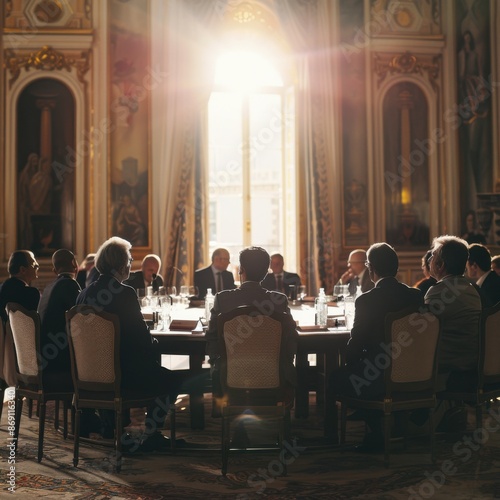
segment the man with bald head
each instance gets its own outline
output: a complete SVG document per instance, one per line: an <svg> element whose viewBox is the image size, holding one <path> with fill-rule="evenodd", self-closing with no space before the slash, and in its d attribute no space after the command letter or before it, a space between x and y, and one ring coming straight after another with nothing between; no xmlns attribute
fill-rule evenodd
<svg viewBox="0 0 500 500"><path fill-rule="evenodd" d="M52 256L53 271L58 277L44 289L38 309L41 322L41 352L45 372L62 372L70 375L70 360L66 330L66 323L65 312L75 305L77 297L81 290L75 278L78 271L78 264L74 255L69 249L58 249Z"/></svg>
<svg viewBox="0 0 500 500"><path fill-rule="evenodd" d="M149 286L153 286L153 292L157 292L160 286L163 286L163 279L159 274L161 266L161 260L159 256L155 254L148 254L143 258L140 271L131 272L129 278L123 283L133 287L135 290L145 288Z"/></svg>
<svg viewBox="0 0 500 500"><path fill-rule="evenodd" d="M205 299L208 288L211 288L213 295L223 290L228 290L235 289L236 287L232 273L227 270L230 260L229 252L223 248L217 248L212 255L212 262L211 266L195 271L194 278L194 283L198 290L198 299Z"/></svg>
<svg viewBox="0 0 500 500"><path fill-rule="evenodd" d="M344 272L337 284L340 285L349 285L349 294L355 295L357 290L357 286L361 286L361 292L365 292L373 288L374 284L370 278L369 274L366 270L365 261L366 263L366 251L361 249L357 249L352 251L349 255L347 265L348 263L348 268L346 272Z"/></svg>

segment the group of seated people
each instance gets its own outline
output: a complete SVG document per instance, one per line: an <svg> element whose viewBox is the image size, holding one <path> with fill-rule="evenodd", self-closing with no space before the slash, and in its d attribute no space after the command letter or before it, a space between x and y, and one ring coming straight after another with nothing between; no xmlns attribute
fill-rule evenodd
<svg viewBox="0 0 500 500"><path fill-rule="evenodd" d="M491 257L487 248L480 244L469 245L458 237L445 235L435 238L432 247L422 260L425 281L412 288L396 280L399 262L395 249L386 243L376 243L367 250L354 250L348 257L348 271L341 276L340 283L352 286L354 291L360 286L363 293L356 298L354 322L345 354L345 365L333 373L330 383L333 397L339 393L371 398L383 393L383 375L360 388L352 383L353 375L362 377L367 362L378 355L384 340L384 320L387 313L399 311L410 306L417 308L426 306L441 319L442 334L439 355L439 375L442 388L463 384L473 377L477 366L480 310L500 300L500 278L491 268ZM112 237L101 245L96 254L87 256L80 283L77 279L79 266L73 253L65 249L57 250L52 257L53 270L57 277L44 291L42 296L31 284L36 279L39 266L33 253L26 250L15 251L9 259L8 270L10 276L0 288L0 316L7 322L5 307L8 302L16 302L29 309L39 311L41 321L42 353L55 343L57 338L66 335L65 312L76 304L98 305L104 311L117 315L120 320L122 385L127 388L152 390L162 395L167 387L170 400L174 400L181 389L181 382L176 373L161 367L149 330L143 318L135 289L162 286L160 258L151 254L144 258L140 271L131 274L131 244L122 238ZM207 332L207 352L212 369L214 393L218 391L217 376L220 357L216 317L241 305L265 304L267 313L282 312L289 317L289 326L285 329L287 365L285 378L289 388L287 400L292 406L296 376L293 361L297 346L297 328L288 307L287 286L300 286L300 276L284 271L284 259L280 254L269 255L267 251L259 247L251 247L240 251L239 266L240 286L236 287L233 276L228 270L229 252L221 248L213 252L211 265L195 272L195 283L202 299L210 287L214 293L215 299ZM160 450L170 446L160 430L166 417L166 401L148 409L148 417L156 422L143 439L141 446L146 450ZM67 348L60 348L56 357L50 360L50 370L67 374L70 369L69 354ZM380 418L370 418L369 424L375 437L370 442L380 443ZM99 426L112 427L113 417L102 412ZM83 432L92 431L94 414L88 417L88 426Z"/></svg>

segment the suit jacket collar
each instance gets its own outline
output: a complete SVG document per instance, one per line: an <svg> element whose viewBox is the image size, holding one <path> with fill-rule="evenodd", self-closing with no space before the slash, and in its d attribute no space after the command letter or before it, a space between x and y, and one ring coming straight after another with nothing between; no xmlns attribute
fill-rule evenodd
<svg viewBox="0 0 500 500"><path fill-rule="evenodd" d="M391 286L393 286L398 283L399 283L397 279L394 277L384 277L380 279L379 279L374 287L379 288L383 288Z"/></svg>
<svg viewBox="0 0 500 500"><path fill-rule="evenodd" d="M253 281L245 281L240 285L240 289L263 289L263 288L260 284L260 283Z"/></svg>

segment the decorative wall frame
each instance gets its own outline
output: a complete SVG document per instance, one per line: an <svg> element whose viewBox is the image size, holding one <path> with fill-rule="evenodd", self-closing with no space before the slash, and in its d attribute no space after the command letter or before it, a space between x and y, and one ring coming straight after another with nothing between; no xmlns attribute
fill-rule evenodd
<svg viewBox="0 0 500 500"><path fill-rule="evenodd" d="M131 0L125 3L117 0L111 0L108 5L109 33L109 98L110 108L109 159L108 164L109 182L108 233L129 240L135 248L151 249L151 185L150 94L151 88L149 75L150 71L149 6L147 0Z"/></svg>

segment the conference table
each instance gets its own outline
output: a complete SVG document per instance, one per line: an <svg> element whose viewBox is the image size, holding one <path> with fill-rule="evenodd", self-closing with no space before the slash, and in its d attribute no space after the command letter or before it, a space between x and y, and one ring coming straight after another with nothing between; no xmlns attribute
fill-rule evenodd
<svg viewBox="0 0 500 500"><path fill-rule="evenodd" d="M317 403L322 407L324 420L324 436L336 443L338 439L338 429L336 405L334 398L328 396L328 382L331 371L338 367L350 333L345 327L331 327L323 330L314 325L314 307L300 303L300 305L290 307L292 315L298 324L298 346L295 361L298 378L298 385L296 389L294 412L296 418L306 418L309 413L309 399L310 381L313 377L316 382ZM206 353L206 341L202 324L198 321L204 314L204 309L193 307L173 310L171 327L168 331L150 330L157 343L159 355L188 355L189 361L187 368L181 370L184 380L189 381L190 413L192 428L200 429L204 428L204 416L203 393L210 388L209 368L204 364ZM316 354L316 367L310 367L309 354ZM329 316L337 315L334 308L329 308ZM180 328L190 328L187 330L175 330L176 324ZM193 327L197 321L197 326Z"/></svg>

